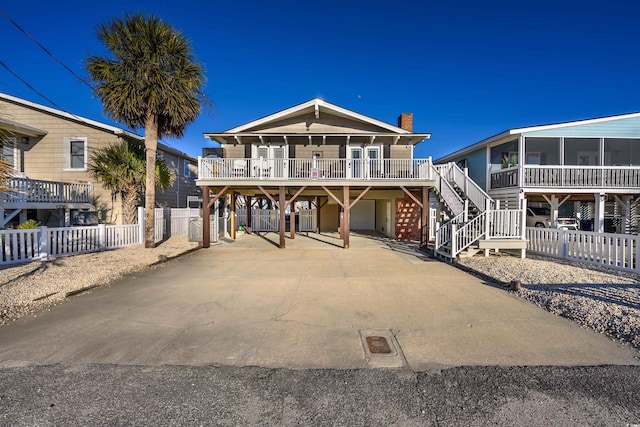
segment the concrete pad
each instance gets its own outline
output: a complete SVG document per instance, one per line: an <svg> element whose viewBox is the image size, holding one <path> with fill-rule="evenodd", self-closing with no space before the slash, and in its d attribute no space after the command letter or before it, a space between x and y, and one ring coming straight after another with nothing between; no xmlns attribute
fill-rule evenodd
<svg viewBox="0 0 640 427"><path fill-rule="evenodd" d="M300 368L363 368L372 366L363 347L360 331L390 330L411 370L460 365L571 365L638 364L638 352L622 348L604 336L588 331L446 264L425 258L404 243L353 234L349 251L321 241L335 243L336 236L298 236L293 240L287 239L287 249L276 248L277 234L264 236L240 235L238 240L202 250L70 300L49 310L0 328L0 364L7 366L28 362L38 364L61 363L69 364L100 363L159 365L164 364L258 366Z"/></svg>

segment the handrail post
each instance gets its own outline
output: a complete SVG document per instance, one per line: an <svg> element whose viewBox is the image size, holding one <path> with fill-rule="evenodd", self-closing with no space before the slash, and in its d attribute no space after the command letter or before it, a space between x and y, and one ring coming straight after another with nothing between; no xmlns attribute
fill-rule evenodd
<svg viewBox="0 0 640 427"><path fill-rule="evenodd" d="M451 243L451 259L453 262L453 258L457 255L456 250L457 252L457 224L453 223L450 224L451 228L451 235L450 239Z"/></svg>
<svg viewBox="0 0 640 427"><path fill-rule="evenodd" d="M491 207L491 202L488 198L485 202L486 207L485 208L486 215L485 222L485 228L484 232L486 241L487 240L489 240L491 236L490 235L490 223L491 215L490 217Z"/></svg>

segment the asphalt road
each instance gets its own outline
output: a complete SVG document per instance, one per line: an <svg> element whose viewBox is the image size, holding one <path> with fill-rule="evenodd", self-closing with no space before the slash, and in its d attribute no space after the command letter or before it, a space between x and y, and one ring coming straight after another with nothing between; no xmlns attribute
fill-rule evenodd
<svg viewBox="0 0 640 427"><path fill-rule="evenodd" d="M320 370L296 370L249 367L177 366L59 365L7 367L0 370L0 426L63 425L344 425L353 426L376 425L593 425L640 425L640 366L568 367L464 367L417 373L402 369Z"/></svg>

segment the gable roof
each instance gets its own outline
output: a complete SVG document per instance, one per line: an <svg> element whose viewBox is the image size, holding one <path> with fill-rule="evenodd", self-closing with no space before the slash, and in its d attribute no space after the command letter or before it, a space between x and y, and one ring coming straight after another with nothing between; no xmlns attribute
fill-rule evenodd
<svg viewBox="0 0 640 427"><path fill-rule="evenodd" d="M113 134L131 138L144 143L144 137L118 127L110 125L60 110L3 93L0 93L0 99L29 108L40 111L82 124L90 126ZM49 132L2 118L0 118L0 126L10 129L14 129L28 136L43 136ZM178 150L159 141L158 146L161 149L186 158L195 161L194 157Z"/></svg>
<svg viewBox="0 0 640 427"><path fill-rule="evenodd" d="M640 118L640 112L629 113L595 118L541 125L510 129L482 140L476 143L472 144L436 160L436 163L449 161L449 160L476 150L483 147L510 136L523 135L521 134L544 131L559 130L565 128L586 125L590 125L615 121L633 118Z"/></svg>
<svg viewBox="0 0 640 427"><path fill-rule="evenodd" d="M325 101L319 98L316 98L311 100L272 114L226 131L229 133L236 133L246 131L261 125L280 120L284 118L297 116L310 112L314 112L317 119L322 111L327 111L338 117L343 117L371 124L393 133L410 134L411 132L370 117L355 112Z"/></svg>
<svg viewBox="0 0 640 427"><path fill-rule="evenodd" d="M347 136L348 132L333 133L313 132L308 130L304 132L272 132L261 130L270 124L274 124L300 116L312 114L318 119L325 114L366 124L371 128L378 128L380 131L360 131L357 135L366 136L389 136L402 137L406 142L414 144L430 137L430 133L420 134L414 133L410 131L336 105L318 98L310 100L219 133L204 133L204 136L223 143L229 141L234 137L265 135L298 136L316 135L333 136Z"/></svg>

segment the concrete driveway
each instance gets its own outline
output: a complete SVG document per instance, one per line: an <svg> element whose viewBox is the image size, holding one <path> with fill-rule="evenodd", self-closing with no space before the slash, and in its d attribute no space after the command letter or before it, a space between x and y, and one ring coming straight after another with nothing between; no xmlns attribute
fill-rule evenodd
<svg viewBox="0 0 640 427"><path fill-rule="evenodd" d="M172 364L200 365L209 364L301 368L349 368L406 366L415 371L459 365L569 365L638 364L637 352L621 347L602 335L586 330L450 266L422 256L406 245L354 234L349 251L340 249L338 236L321 236L327 243L299 235L287 242L287 249L278 249L272 244L278 237L274 233L266 237L242 235L234 242L227 242L199 251L75 298L61 305L0 328L0 364L7 366L25 363L47 364L56 363L74 364L101 363L155 365ZM376 354L377 347L367 345L367 337L385 337L390 353Z"/></svg>

